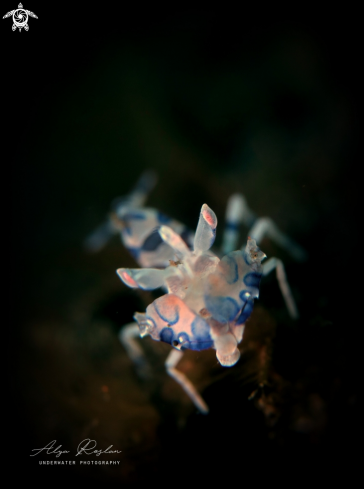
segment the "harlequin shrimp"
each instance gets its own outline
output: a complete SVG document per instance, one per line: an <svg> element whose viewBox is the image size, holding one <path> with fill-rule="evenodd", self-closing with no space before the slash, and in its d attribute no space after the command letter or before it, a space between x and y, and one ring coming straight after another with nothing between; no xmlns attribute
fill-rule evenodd
<svg viewBox="0 0 364 489"><path fill-rule="evenodd" d="M211 251L216 236L217 218L212 209L206 204L202 206L195 234L189 231L181 224L151 209L142 208L147 192L154 186L155 178L150 174L145 174L127 199L117 203L116 212L108 223L107 231L99 229L88 239L88 243L104 243L111 232L120 231L122 240L140 265L146 268L134 269L119 268L116 273L127 286L147 290L163 288L166 293L147 306L145 313L134 313L135 322L121 328L120 339L128 354L137 366L144 365L143 351L134 338L150 335L152 339L170 344L173 348L165 363L168 374L179 383L201 413L208 414L208 407L193 385L184 374L176 369L185 349L198 350L215 349L218 361L222 366L230 367L236 364L240 356L238 345L243 339L245 325L252 312L255 299L259 297L260 278L276 269L277 279L291 318L298 318L298 312L287 281L282 260L271 258L262 264L266 256L258 247L265 234L283 247L295 258L301 260L305 258L305 251L279 230L270 218L255 219L242 196L237 194L230 197L227 208L221 258ZM252 224L246 245L237 250L238 229L241 222Z"/></svg>
<svg viewBox="0 0 364 489"><path fill-rule="evenodd" d="M178 221L170 218L161 212L155 209L143 207L149 192L154 188L157 179L153 172L149 171L143 174L130 194L116 199L112 202L111 210L106 221L87 237L84 244L87 250L96 252L102 249L114 234L119 234L123 244L141 267L166 267L175 256L170 246L164 243L158 232L158 226L166 224L179 234L189 247L192 247L194 233Z"/></svg>

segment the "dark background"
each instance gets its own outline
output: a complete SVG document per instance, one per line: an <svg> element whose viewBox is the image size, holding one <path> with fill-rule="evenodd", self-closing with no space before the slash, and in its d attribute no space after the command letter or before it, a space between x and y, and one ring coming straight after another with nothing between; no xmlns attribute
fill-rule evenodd
<svg viewBox="0 0 364 489"><path fill-rule="evenodd" d="M156 480L191 480L195 469L205 483L222 474L229 482L262 481L297 481L306 473L325 478L351 477L356 469L358 414L360 301L356 301L359 250L359 163L359 32L354 12L341 12L330 19L304 12L286 17L216 10L169 12L85 5L75 9L33 4L23 4L39 17L29 20L29 32L11 31L12 19L1 20L5 116L3 130L4 259L6 263L5 330L4 404L10 407L8 419L11 475L16 479L21 469L40 482L103 482L137 486ZM213 352L187 355L181 368L196 384L212 410L207 417L200 415L164 372L163 362L170 348L144 340L147 356L155 369L155 377L148 383L140 381L117 339L118 329L155 298L126 289L114 273L118 267L136 266L116 237L100 254L90 255L82 247L83 240L105 217L113 198L127 193L145 168L155 170L160 178L147 203L195 228L202 203L207 202L219 218L217 245L221 236L227 198L234 192L242 192L257 215L272 217L279 227L307 249L310 258L302 265L267 240L261 246L268 256L282 257L302 317L296 322L289 319L274 277L265 278L242 347L245 353L237 366L227 370L217 365ZM42 467L29 453L55 439L73 454L79 442L87 437L97 440L99 449L112 445L122 451L119 468ZM262 381L266 384L251 401L247 399ZM2 15L16 6L6 1Z"/></svg>

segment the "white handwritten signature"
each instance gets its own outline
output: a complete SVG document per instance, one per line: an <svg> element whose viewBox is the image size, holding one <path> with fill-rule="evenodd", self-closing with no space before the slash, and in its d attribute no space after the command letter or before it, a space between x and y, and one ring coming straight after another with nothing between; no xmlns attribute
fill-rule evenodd
<svg viewBox="0 0 364 489"><path fill-rule="evenodd" d="M114 445L110 445L106 450L95 450L96 445L97 447L97 442L88 438L82 441L81 441L77 448L76 456L83 454L90 455L94 454L99 457L102 454L109 454L122 453L118 450L110 450ZM53 442L48 443L45 447L31 450L36 453L29 455L34 457L43 451L48 454L53 454L59 457L63 454L71 452L67 450L61 450L62 444L55 448L56 440L51 441Z"/></svg>

